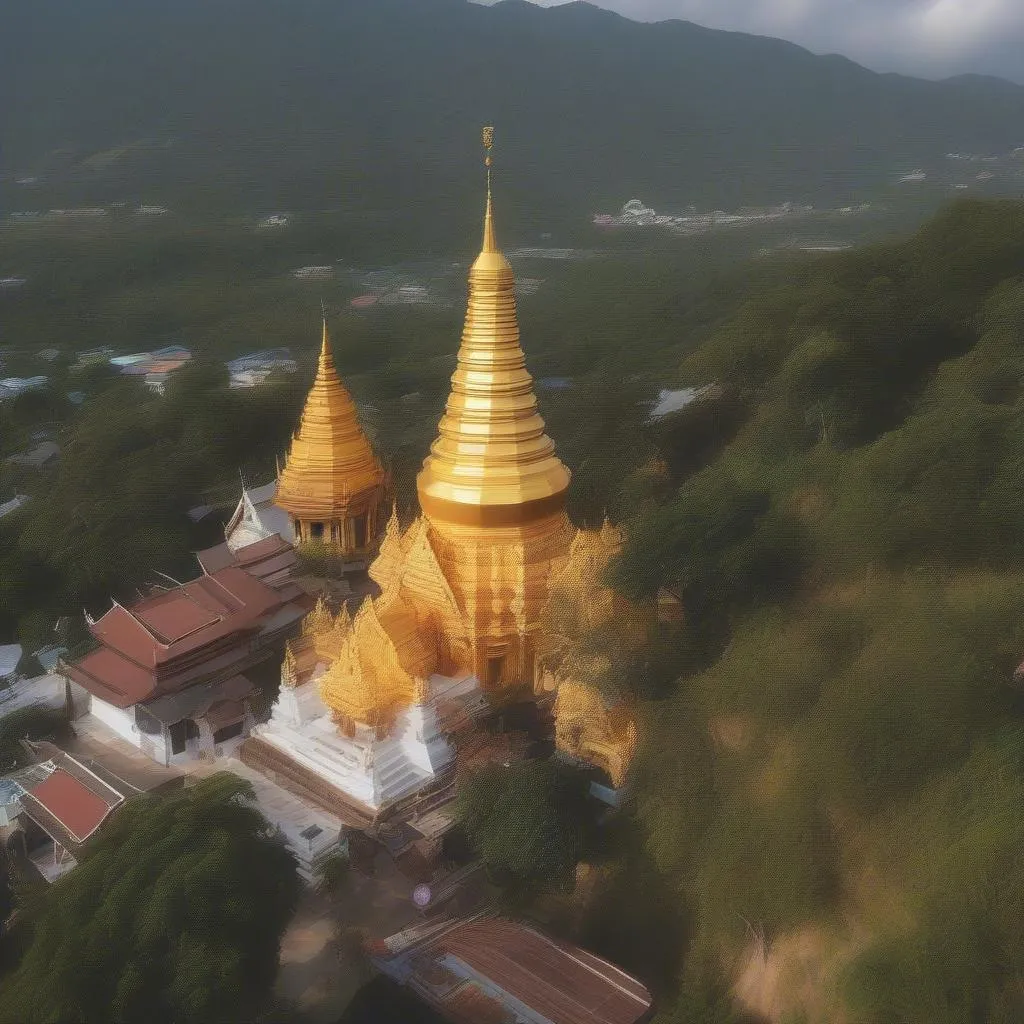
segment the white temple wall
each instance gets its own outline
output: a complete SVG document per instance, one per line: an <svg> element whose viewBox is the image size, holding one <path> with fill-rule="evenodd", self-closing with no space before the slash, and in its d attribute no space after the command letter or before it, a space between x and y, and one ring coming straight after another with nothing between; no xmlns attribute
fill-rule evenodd
<svg viewBox="0 0 1024 1024"><path fill-rule="evenodd" d="M90 713L91 694L77 683L65 677L66 686L70 692L71 701L70 716L72 721Z"/></svg>
<svg viewBox="0 0 1024 1024"><path fill-rule="evenodd" d="M122 709L106 702L91 694L89 710L91 714L120 737L136 748L140 747L140 734L135 724L134 707Z"/></svg>
<svg viewBox="0 0 1024 1024"><path fill-rule="evenodd" d="M433 775L452 759L453 753L445 738L439 734L436 712L433 705L413 704L404 709L395 720L395 738L403 753L410 762L423 771Z"/></svg>
<svg viewBox="0 0 1024 1024"><path fill-rule="evenodd" d="M329 715L329 710L320 698L318 680L321 673L315 673L314 677L299 687L292 687L282 684L279 694L272 711L272 717L278 721L282 721L295 726L303 725Z"/></svg>

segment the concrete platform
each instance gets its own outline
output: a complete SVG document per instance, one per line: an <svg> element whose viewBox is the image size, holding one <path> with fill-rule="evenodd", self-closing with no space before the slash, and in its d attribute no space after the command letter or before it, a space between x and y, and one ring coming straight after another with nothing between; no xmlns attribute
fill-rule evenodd
<svg viewBox="0 0 1024 1024"><path fill-rule="evenodd" d="M137 792L159 792L182 787L185 783L185 774L177 768L166 767L158 764L141 751L116 735L109 727L91 715L87 715L70 723L74 736L64 746L67 752L84 763L94 760Z"/></svg>
<svg viewBox="0 0 1024 1024"><path fill-rule="evenodd" d="M347 842L342 833L343 821L317 805L302 800L237 759L231 758L212 762L198 762L188 766L190 778L197 779L225 771L245 779L253 786L257 806L266 819L280 831L299 861L299 872L308 883L313 881L319 864L328 857L347 852Z"/></svg>

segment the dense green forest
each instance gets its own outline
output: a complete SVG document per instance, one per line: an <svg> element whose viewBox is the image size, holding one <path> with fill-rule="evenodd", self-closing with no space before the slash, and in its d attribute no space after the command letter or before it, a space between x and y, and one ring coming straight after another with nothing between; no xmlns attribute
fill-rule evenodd
<svg viewBox="0 0 1024 1024"><path fill-rule="evenodd" d="M662 434L670 491L636 508L615 580L637 597L665 584L682 594L688 617L682 677L645 707L647 730L629 839L613 858L583 934L642 974L664 960L664 934L651 928L669 899L681 924L661 982L663 1022L741 1020L741 1002L773 1019L815 1022L1011 1022L1024 1015L1021 939L1024 826L1024 699L1012 676L1024 650L1024 519L1019 498L1024 440L1024 203L957 204L904 242L865 249L793 270L791 280L743 295L735 313L681 362L683 383L719 383L739 407L703 426L704 456L698 465L671 459L688 438L687 415ZM746 999L726 996L726 978Z"/></svg>

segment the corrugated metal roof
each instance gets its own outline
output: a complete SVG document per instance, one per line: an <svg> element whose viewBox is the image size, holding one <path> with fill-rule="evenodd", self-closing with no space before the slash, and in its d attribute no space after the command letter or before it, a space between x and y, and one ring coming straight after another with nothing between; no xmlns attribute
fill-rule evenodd
<svg viewBox="0 0 1024 1024"><path fill-rule="evenodd" d="M467 921L439 934L416 953L418 958L428 951L434 960L470 979L474 977L484 982L490 990L506 994L510 1006L522 1004L553 1024L634 1024L650 1010L652 996L639 981L607 962L579 948L555 940L519 923L495 918Z"/></svg>

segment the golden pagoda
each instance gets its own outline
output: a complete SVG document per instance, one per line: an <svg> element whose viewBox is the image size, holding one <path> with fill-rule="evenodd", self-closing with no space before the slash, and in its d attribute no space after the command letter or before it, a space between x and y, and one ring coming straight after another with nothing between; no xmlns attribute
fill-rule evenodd
<svg viewBox="0 0 1024 1024"><path fill-rule="evenodd" d="M404 532L393 516L370 572L382 595L365 603L353 619L346 651L319 681L322 699L346 729L363 722L385 730L395 711L424 689L432 674L448 678L474 676L488 691L533 686L536 640L551 566L565 555L574 532L563 507L570 476L545 432L520 343L511 267L496 247L489 170L482 250L470 269L468 308L451 391L436 439L416 482L422 513ZM490 134L485 133L490 168Z"/></svg>
<svg viewBox="0 0 1024 1024"><path fill-rule="evenodd" d="M301 638L290 642L282 673L282 688L270 721L253 733L265 757L284 757L375 812L435 783L455 756L449 739L490 705L514 694L543 694L542 676L552 682L565 675L539 667L550 580L557 579L595 595L590 553L603 560L616 542L607 531L577 532L566 515L565 502L570 476L545 432L520 342L511 267L496 246L490 180L491 129L485 129L488 181L482 248L470 270L467 312L450 393L435 440L416 481L421 513L404 529L393 510L369 574L381 590L352 613L344 605L336 614L322 601L306 621ZM633 727L615 710L589 744L566 742L575 752L594 751L619 779L632 750ZM320 371L290 457L288 471L309 436L310 406L321 408L326 342ZM303 522L313 509L294 498L296 475L282 475L282 495ZM590 695L562 702L569 721L593 713Z"/></svg>
<svg viewBox="0 0 1024 1024"><path fill-rule="evenodd" d="M325 317L317 372L277 485L275 503L291 517L296 545L317 541L336 549L342 556L365 557L374 553L387 491L387 477L360 425L354 403L335 370Z"/></svg>

